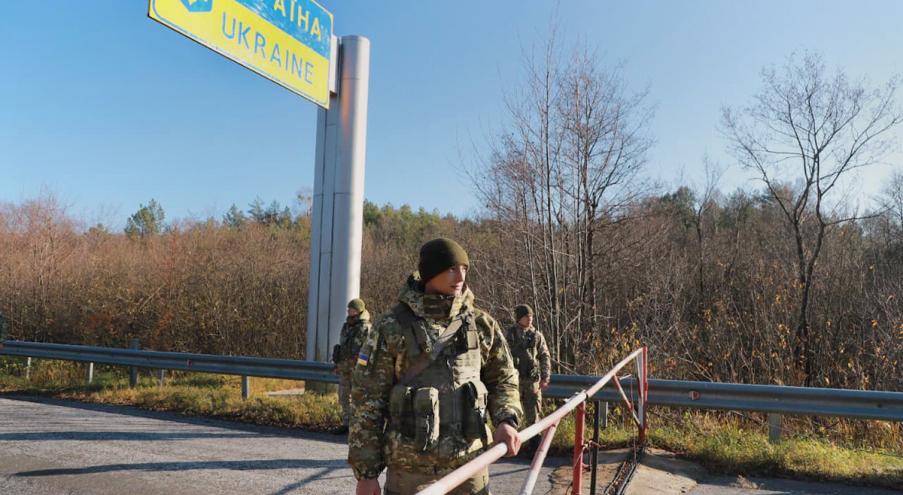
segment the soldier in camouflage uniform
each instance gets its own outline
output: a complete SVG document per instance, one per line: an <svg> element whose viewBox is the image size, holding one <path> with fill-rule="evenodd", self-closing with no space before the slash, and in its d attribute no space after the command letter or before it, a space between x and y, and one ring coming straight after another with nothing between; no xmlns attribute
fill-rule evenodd
<svg viewBox="0 0 903 495"><path fill-rule="evenodd" d="M349 461L358 480L356 494L361 495L379 495L378 475L387 467L385 494L413 494L475 457L494 441L506 443L509 456L515 455L520 447L517 430L521 414L517 375L503 333L493 318L474 306L474 295L464 283L469 262L466 252L455 241L439 238L421 246L418 270L409 277L400 294L398 305L378 319L370 338L361 350L354 373L352 395L355 408L349 435ZM487 468L451 492L458 494L489 494ZM495 430L491 441L489 426L490 420Z"/></svg>
<svg viewBox="0 0 903 495"><path fill-rule="evenodd" d="M341 329L340 342L333 349L333 361L336 366L336 372L339 376L339 400L342 411L343 426L336 433L347 433L351 413L351 405L350 400L352 373L362 346L369 336L371 329L370 316L366 309L364 302L357 298L349 302L347 308L347 318Z"/></svg>
<svg viewBox="0 0 903 495"><path fill-rule="evenodd" d="M506 337L510 347L515 366L518 370L519 376L521 402L524 412L524 427L529 426L541 418L542 391L549 386L551 367L550 354L543 334L533 327L533 309L527 305L519 305L514 309L516 323L507 330Z"/></svg>

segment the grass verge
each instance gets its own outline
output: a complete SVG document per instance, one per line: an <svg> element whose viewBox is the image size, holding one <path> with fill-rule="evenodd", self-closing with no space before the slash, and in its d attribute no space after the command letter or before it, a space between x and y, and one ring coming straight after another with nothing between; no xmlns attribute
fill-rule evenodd
<svg viewBox="0 0 903 495"><path fill-rule="evenodd" d="M298 381L256 378L251 378L251 397L248 401L241 398L241 378L237 376L173 372L168 374L164 386L159 386L157 379L146 373L139 374L139 387L129 388L127 375L117 370L98 368L92 384L85 384L86 366L77 364L43 361L34 363L29 380L24 379L24 367L19 374L4 373L4 367L0 362L0 392L16 392L105 404L128 405L151 410L175 412L188 415L220 418L256 424L300 428L317 431L328 431L340 425L341 419L336 394L322 394L310 393L286 396L267 396L266 392L302 387Z"/></svg>

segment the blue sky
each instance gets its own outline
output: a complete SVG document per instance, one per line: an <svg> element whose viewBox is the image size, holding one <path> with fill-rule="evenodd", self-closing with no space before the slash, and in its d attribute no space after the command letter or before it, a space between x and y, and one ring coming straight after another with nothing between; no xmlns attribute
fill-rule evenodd
<svg viewBox="0 0 903 495"><path fill-rule="evenodd" d="M705 154L726 169L721 188L756 187L725 153L726 143L717 130L722 105L745 105L758 90L761 67L783 62L792 51L815 50L853 76L880 83L903 70L903 2L893 1L576 1L403 1L321 0L334 15L337 35L357 34L370 37L372 48L367 165L365 197L378 203L408 204L463 215L480 212L464 171L507 122L502 98L521 81L522 54L546 41L556 17L562 47L582 43L597 49L603 64L624 63L624 77L635 91L647 88L656 112L649 131L657 143L650 153L647 175L669 185L685 182L703 183L702 159ZM297 192L312 189L316 110L313 104L148 19L146 0L3 2L0 21L0 201L17 202L48 191L56 194L78 218L120 227L140 205L155 197L170 218L219 217L234 203L244 209L257 197L291 206ZM890 164L866 170L858 183L863 195L876 194L892 168L901 169L900 153L893 156Z"/></svg>

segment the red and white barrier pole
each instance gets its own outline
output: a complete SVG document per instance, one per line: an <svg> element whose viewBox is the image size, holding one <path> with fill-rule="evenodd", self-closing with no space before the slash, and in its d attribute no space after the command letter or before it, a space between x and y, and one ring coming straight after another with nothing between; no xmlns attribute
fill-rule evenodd
<svg viewBox="0 0 903 495"><path fill-rule="evenodd" d="M542 466L558 425L557 421L549 427L545 432L538 448L531 463L530 470L526 479L520 491L520 495L530 495L532 492L538 479L539 472Z"/></svg>

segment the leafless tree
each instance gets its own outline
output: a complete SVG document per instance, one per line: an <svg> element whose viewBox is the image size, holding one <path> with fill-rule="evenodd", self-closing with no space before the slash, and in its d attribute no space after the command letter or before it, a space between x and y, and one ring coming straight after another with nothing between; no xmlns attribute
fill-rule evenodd
<svg viewBox="0 0 903 495"><path fill-rule="evenodd" d="M901 230L901 234L903 234L903 169L894 172L884 189L884 193L881 202L883 208L886 212L889 221Z"/></svg>
<svg viewBox="0 0 903 495"><path fill-rule="evenodd" d="M525 62L526 83L508 97L508 109L512 124L494 144L493 152L473 181L485 206L501 227L499 232L518 264L508 268L504 262L497 264L500 279L516 281L515 298L532 303L537 308L538 320L549 334L554 359L565 369L573 369L577 350L605 317L597 307L601 298L598 277L604 267L602 234L628 216L630 206L644 193L637 178L652 140L645 134L651 112L645 104L646 93L628 94L621 68L605 69L590 52L576 50L564 59L550 41L539 58L529 56Z"/></svg>
<svg viewBox="0 0 903 495"><path fill-rule="evenodd" d="M770 67L762 71L763 87L750 106L739 110L728 108L723 109L723 127L735 155L743 166L756 171L772 198L780 208L795 245L798 292L798 310L795 327L795 356L805 383L810 385L814 374L812 358L811 326L809 318L811 295L818 259L829 228L856 218L837 211L832 194L841 184L841 179L857 169L876 163L888 152L891 144L890 132L903 118L894 101L899 80L893 78L881 88L868 89L863 82L850 80L842 69L830 74L821 57L809 52L800 58L792 55L783 68ZM790 183L790 188L780 186Z"/></svg>

